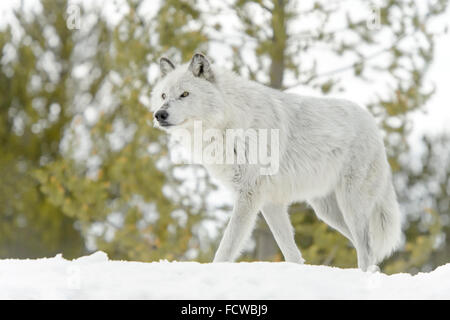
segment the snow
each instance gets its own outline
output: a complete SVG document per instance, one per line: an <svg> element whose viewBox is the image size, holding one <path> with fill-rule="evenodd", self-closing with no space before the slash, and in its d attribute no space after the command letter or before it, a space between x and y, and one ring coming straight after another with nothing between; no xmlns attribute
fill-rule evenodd
<svg viewBox="0 0 450 320"><path fill-rule="evenodd" d="M303 265L265 262L202 264L195 262L172 262L162 261L149 263L121 261L111 261L103 251L71 261L59 256L33 260L18 260L14 259L0 260L0 299L450 299L450 264L444 265L429 273L387 275L380 273L363 272L357 269L343 269L324 266Z"/></svg>

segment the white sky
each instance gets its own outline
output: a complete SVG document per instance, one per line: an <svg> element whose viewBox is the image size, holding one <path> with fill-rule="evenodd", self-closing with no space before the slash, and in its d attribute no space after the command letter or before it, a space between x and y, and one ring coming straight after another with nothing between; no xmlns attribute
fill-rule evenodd
<svg viewBox="0 0 450 320"><path fill-rule="evenodd" d="M423 115L417 114L414 123L414 133L418 134L422 132L429 132L435 134L445 130L450 133L450 82L449 78L450 70L450 32L445 35L440 37L436 44L436 52L433 64L428 73L428 79L435 83L436 87L436 92L429 102L426 107L427 114ZM450 21L450 6L445 14L446 22Z"/></svg>

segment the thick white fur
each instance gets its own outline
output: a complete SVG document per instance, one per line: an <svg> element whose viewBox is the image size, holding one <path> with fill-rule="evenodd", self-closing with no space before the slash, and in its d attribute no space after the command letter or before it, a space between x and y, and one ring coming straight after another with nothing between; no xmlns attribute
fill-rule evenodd
<svg viewBox="0 0 450 320"><path fill-rule="evenodd" d="M210 64L206 57L197 54L189 64L168 68L168 72L154 88L151 103L153 112L163 108L169 113L168 121L174 126L162 128L170 133L175 128L185 128L192 131L193 120L202 120L204 127L217 128L223 131L228 128L263 128L280 130L280 165L278 174L268 176L260 175L257 165L208 165L206 170L232 190L235 198L233 212L215 257L214 262L235 260L252 230L259 210L263 214L286 260L290 262L303 263L303 258L295 243L293 230L287 211L289 204L298 201L305 201L310 204L319 218L351 240L357 250L358 266L364 270L378 263L396 249L400 241L401 229L401 218L381 135L371 114L352 102L346 100L303 96L282 92L242 78L231 72ZM178 98L185 91L190 92L187 98ZM166 94L166 100L161 99L162 93Z"/></svg>

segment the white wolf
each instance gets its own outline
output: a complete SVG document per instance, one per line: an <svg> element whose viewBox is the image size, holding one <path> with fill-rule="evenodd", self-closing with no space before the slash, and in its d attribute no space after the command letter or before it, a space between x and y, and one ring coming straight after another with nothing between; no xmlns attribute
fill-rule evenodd
<svg viewBox="0 0 450 320"><path fill-rule="evenodd" d="M294 240L294 233L287 211L289 204L295 201L305 201L312 207L319 218L344 235L353 243L357 251L358 265L363 271L373 267L397 248L401 235L401 218L382 138L375 122L369 112L349 101L338 99L310 97L282 92L245 79L211 64L204 55L197 52L189 63L177 67L167 58L160 58L160 66L163 77L153 89L151 101L155 125L171 134L175 128L193 129L193 122L201 120L204 127L219 129L223 133L230 128L279 128L279 171L273 175L260 175L257 165L243 164L211 164L205 165L209 173L232 190L234 197L234 209L213 262L230 262L236 259L253 228L259 211L263 214L287 262L301 263L305 262Z"/></svg>

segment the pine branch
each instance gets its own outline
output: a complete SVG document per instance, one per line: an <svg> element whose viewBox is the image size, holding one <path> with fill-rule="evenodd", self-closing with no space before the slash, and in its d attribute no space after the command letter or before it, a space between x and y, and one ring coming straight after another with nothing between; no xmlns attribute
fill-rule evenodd
<svg viewBox="0 0 450 320"><path fill-rule="evenodd" d="M353 69L358 66L383 54L387 52L392 50L397 47L399 42L405 38L409 36L413 36L413 34L405 34L398 38L393 45L382 49L372 54L363 57L358 61L348 65L318 74L314 75L309 78L307 82L323 77L333 75L339 73L345 72L345 71ZM295 84L288 86L284 88L285 90L294 88L305 83L306 82L302 81ZM305 74L303 71L299 74Z"/></svg>

